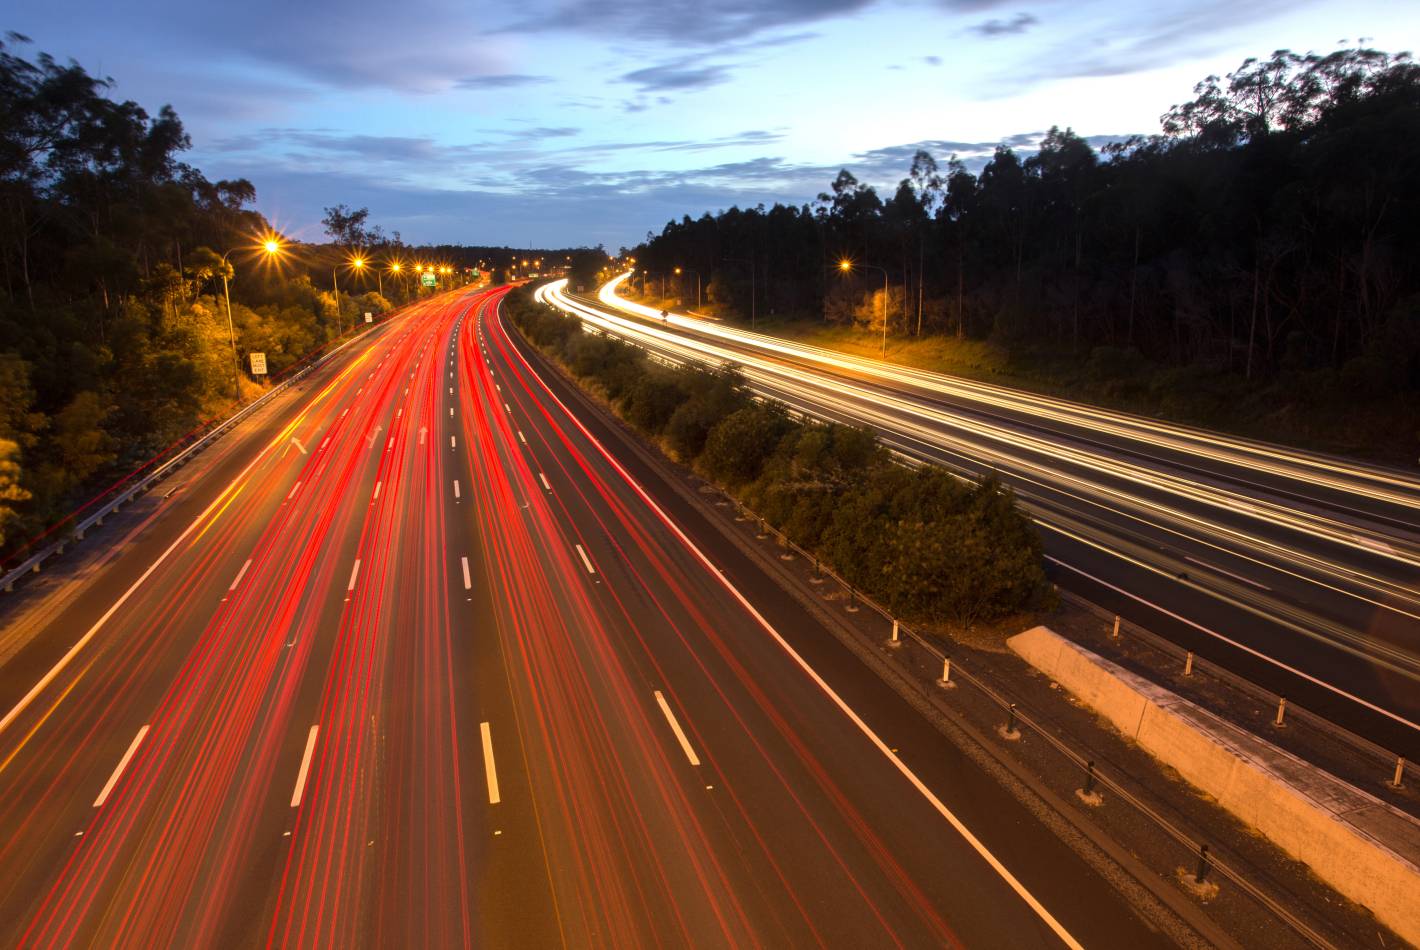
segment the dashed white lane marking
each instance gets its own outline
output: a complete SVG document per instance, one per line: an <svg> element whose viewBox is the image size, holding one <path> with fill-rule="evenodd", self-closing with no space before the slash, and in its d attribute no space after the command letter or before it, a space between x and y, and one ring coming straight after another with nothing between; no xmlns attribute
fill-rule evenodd
<svg viewBox="0 0 1420 950"><path fill-rule="evenodd" d="M481 722L480 727L485 765L485 770L490 804L496 804L501 801L491 738L490 722Z"/></svg>
<svg viewBox="0 0 1420 950"><path fill-rule="evenodd" d="M356 558L354 562L347 587L347 591L353 591L356 584L360 568L360 559Z"/></svg>
<svg viewBox="0 0 1420 950"><path fill-rule="evenodd" d="M669 705L661 692L657 689L654 693L655 698L670 726L676 738L687 758L692 766L699 766L700 762Z"/></svg>
<svg viewBox="0 0 1420 950"><path fill-rule="evenodd" d="M456 437L452 436L450 437L451 449L456 447Z"/></svg>
<svg viewBox="0 0 1420 950"><path fill-rule="evenodd" d="M471 580L469 563L467 556L461 556L461 563L463 583L465 590L471 589Z"/></svg>
<svg viewBox="0 0 1420 950"><path fill-rule="evenodd" d="M1224 575L1239 581L1264 590L1270 591L1271 589L1257 581L1251 579L1189 556L1185 556L1185 560L1205 568Z"/></svg>
<svg viewBox="0 0 1420 950"><path fill-rule="evenodd" d="M510 413L511 413L511 408L505 401L505 410Z"/></svg>
<svg viewBox="0 0 1420 950"><path fill-rule="evenodd" d="M453 393L453 388L451 387L449 387L448 391L451 396Z"/></svg>
<svg viewBox="0 0 1420 950"><path fill-rule="evenodd" d="M104 804L116 785L125 769L135 754L141 742L151 727L146 723L138 731L134 739L119 762L98 796L93 803L93 808L99 808Z"/></svg>
<svg viewBox="0 0 1420 950"><path fill-rule="evenodd" d="M449 411L449 415L452 417L454 414L454 408L450 406Z"/></svg>
<svg viewBox="0 0 1420 950"><path fill-rule="evenodd" d="M596 572L585 551L581 545L577 543L576 548L589 574L595 574Z"/></svg>
<svg viewBox="0 0 1420 950"><path fill-rule="evenodd" d="M383 482L377 481L374 489L373 496L372 500L378 500Z"/></svg>
<svg viewBox="0 0 1420 950"><path fill-rule="evenodd" d="M320 448L321 450L325 449L331 439L328 435L322 442Z"/></svg>
<svg viewBox="0 0 1420 950"><path fill-rule="evenodd" d="M299 807L307 780L318 733L318 725L314 725L310 728L290 805L293 808Z"/></svg>
<svg viewBox="0 0 1420 950"><path fill-rule="evenodd" d="M293 497L297 490L298 490L302 483L300 480L298 480L288 494L287 499L288 500Z"/></svg>
<svg viewBox="0 0 1420 950"><path fill-rule="evenodd" d="M461 498L460 485L459 481L456 478L453 482L453 487L454 497L457 499Z"/></svg>
<svg viewBox="0 0 1420 950"><path fill-rule="evenodd" d="M527 441L522 431L520 429L517 433L520 440L523 444L527 444Z"/></svg>
<svg viewBox="0 0 1420 950"><path fill-rule="evenodd" d="M229 587L229 591L234 591L238 586L253 561L249 558L244 563Z"/></svg>
<svg viewBox="0 0 1420 950"><path fill-rule="evenodd" d="M551 487L544 473L540 472L539 471L538 475L544 487L547 491L551 491Z"/></svg>
<svg viewBox="0 0 1420 950"><path fill-rule="evenodd" d="M391 437L387 444L387 451L392 450L394 445L395 441L394 437Z"/></svg>

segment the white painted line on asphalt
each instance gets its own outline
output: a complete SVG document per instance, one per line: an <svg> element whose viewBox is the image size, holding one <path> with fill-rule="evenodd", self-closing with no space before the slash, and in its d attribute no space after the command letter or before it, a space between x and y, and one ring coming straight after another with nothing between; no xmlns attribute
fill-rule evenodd
<svg viewBox="0 0 1420 950"><path fill-rule="evenodd" d="M687 758L692 766L699 766L700 762L666 700L658 689L654 694L656 700L670 725L673 732Z"/></svg>
<svg viewBox="0 0 1420 950"><path fill-rule="evenodd" d="M396 414L396 418L400 418L402 415L402 407L400 407L399 409L398 407Z"/></svg>
<svg viewBox="0 0 1420 950"><path fill-rule="evenodd" d="M456 437L450 436L451 449L456 448Z"/></svg>
<svg viewBox="0 0 1420 950"><path fill-rule="evenodd" d="M318 733L318 725L314 725L310 728L290 805L293 808L299 807L307 780Z"/></svg>
<svg viewBox="0 0 1420 950"><path fill-rule="evenodd" d="M486 776L490 804L498 804L501 800L500 796L491 737L490 723L485 721L480 724Z"/></svg>
<svg viewBox="0 0 1420 950"><path fill-rule="evenodd" d="M395 441L394 437L390 437L387 443L387 452L393 448Z"/></svg>
<svg viewBox="0 0 1420 950"><path fill-rule="evenodd" d="M358 557L354 562L347 587L347 591L353 591L356 584L360 568L360 560Z"/></svg>
<svg viewBox="0 0 1420 950"><path fill-rule="evenodd" d="M497 391L501 392L501 385L495 383L495 387Z"/></svg>
<svg viewBox="0 0 1420 950"><path fill-rule="evenodd" d="M511 408L505 401L505 410L510 413L511 413Z"/></svg>
<svg viewBox="0 0 1420 950"><path fill-rule="evenodd" d="M453 407L449 407L449 415L452 417L454 415L454 411Z"/></svg>
<svg viewBox="0 0 1420 950"><path fill-rule="evenodd" d="M518 430L517 434L521 442L526 445L527 441L522 431Z"/></svg>
<svg viewBox="0 0 1420 950"><path fill-rule="evenodd" d="M458 499L461 497L460 486L459 482L456 478L453 482L453 490L455 498Z"/></svg>
<svg viewBox="0 0 1420 950"><path fill-rule="evenodd" d="M596 572L585 551L581 545L577 543L576 548L589 574L595 574Z"/></svg>
<svg viewBox="0 0 1420 950"><path fill-rule="evenodd" d="M321 450L325 449L331 439L328 435L321 444L320 448Z"/></svg>
<svg viewBox="0 0 1420 950"><path fill-rule="evenodd" d="M451 396L453 393L453 388L451 387L449 387L448 391Z"/></svg>
<svg viewBox="0 0 1420 950"><path fill-rule="evenodd" d="M298 490L302 483L300 480L298 480L288 494L287 499L288 500L293 497L297 490Z"/></svg>
<svg viewBox="0 0 1420 950"><path fill-rule="evenodd" d="M551 487L544 473L540 472L539 471L538 475L544 487L547 491L551 491Z"/></svg>
<svg viewBox="0 0 1420 950"><path fill-rule="evenodd" d="M252 559L248 558L245 562L234 579L229 587L229 591L233 591L237 588L246 572L252 563Z"/></svg>
<svg viewBox="0 0 1420 950"><path fill-rule="evenodd" d="M382 485L382 481L377 481L374 490L372 500L377 500L379 497Z"/></svg>
<svg viewBox="0 0 1420 950"><path fill-rule="evenodd" d="M1358 534L1352 534L1353 538L1362 545L1381 553L1389 555L1395 554L1395 549L1383 541Z"/></svg>
<svg viewBox="0 0 1420 950"><path fill-rule="evenodd" d="M464 588L466 590L471 589L471 580L469 564L467 556L461 556L461 563Z"/></svg>
<svg viewBox="0 0 1420 950"><path fill-rule="evenodd" d="M134 739L121 759L93 804L94 809L103 805L120 779L121 775L135 754L141 742L150 729L149 725L145 724L138 731Z"/></svg>
<svg viewBox="0 0 1420 950"><path fill-rule="evenodd" d="M1222 568L1197 559L1191 556L1185 556L1185 560L1205 568L1258 588L1269 591L1272 589L1256 581L1238 574L1228 571Z"/></svg>

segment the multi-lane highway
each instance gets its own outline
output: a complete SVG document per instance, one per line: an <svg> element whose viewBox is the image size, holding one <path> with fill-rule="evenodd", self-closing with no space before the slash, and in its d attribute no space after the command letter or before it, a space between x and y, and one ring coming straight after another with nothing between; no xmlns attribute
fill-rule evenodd
<svg viewBox="0 0 1420 950"><path fill-rule="evenodd" d="M121 554L55 592L10 604L6 626L30 631L0 671L0 940L5 946L457 946L798 945L1147 946L1162 942L1126 883L1078 857L923 720L664 481L501 325L496 290L435 297L362 338L228 440L121 543Z"/></svg>
<svg viewBox="0 0 1420 950"><path fill-rule="evenodd" d="M1016 491L1040 525L1057 581L1413 758L1420 749L1420 477L1404 472L1239 439L794 343L683 314L662 315L617 295L625 275L605 285L595 299L569 295L563 282L540 288L538 296L600 330L628 338L668 361L735 362L755 389L810 415L870 426L899 453L973 473L996 470Z"/></svg>

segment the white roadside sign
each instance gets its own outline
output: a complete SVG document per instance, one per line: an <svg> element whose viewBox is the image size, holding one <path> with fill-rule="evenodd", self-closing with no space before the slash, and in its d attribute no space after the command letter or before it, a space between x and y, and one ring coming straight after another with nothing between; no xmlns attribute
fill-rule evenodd
<svg viewBox="0 0 1420 950"><path fill-rule="evenodd" d="M251 371L252 375L266 375L268 372L265 352L251 352L250 357Z"/></svg>

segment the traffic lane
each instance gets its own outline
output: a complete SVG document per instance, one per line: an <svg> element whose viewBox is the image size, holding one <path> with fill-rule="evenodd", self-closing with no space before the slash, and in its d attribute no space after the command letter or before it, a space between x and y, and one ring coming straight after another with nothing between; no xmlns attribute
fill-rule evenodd
<svg viewBox="0 0 1420 950"><path fill-rule="evenodd" d="M670 623L671 630L694 631L700 639L638 638L627 649L647 649L667 669L685 670L671 679L689 707L724 711L695 719L695 729L709 729L708 723L745 722L712 747L734 765L727 767L730 785L768 774L767 763L797 762L843 793L818 785L822 798L805 817L820 828L837 826L836 841L842 848L868 848L848 814L871 815L871 834L883 836L885 851L909 870L908 878L931 895L926 906L945 908L952 927L984 939L1001 939L1003 923L995 914L975 914L979 907L1024 906L979 861L928 803L801 671L788 662L785 649L745 621L746 615L683 548L657 547L632 558L625 545L597 568L615 574L623 564L639 563L640 579L663 570L701 585L691 595L650 595L658 610L673 601L700 609L719 604L721 612L712 623ZM1024 811L1002 800L1007 796L948 743L770 579L712 527L631 450L617 454L667 507L676 522L707 543L709 556L879 734L890 736L903 756L1011 869L1063 919L1068 908L1088 908L1066 925L1090 936L1086 943L1158 940L1145 924L1132 917L1117 892ZM781 796L753 824L776 835L791 824L794 811ZM601 499L586 508L584 535L614 539L624 525L607 530L595 514L606 507ZM582 418L602 439L625 439L591 414ZM1106 906L1130 920L1099 927L1097 913ZM877 892L885 907L903 898L893 884ZM576 399L558 377L547 379L563 400ZM592 463L609 485L618 477L608 463ZM816 786L807 780L779 786L802 795ZM771 801L772 779L746 806ZM641 526L649 538L665 532L665 527L649 521ZM757 684L773 683L775 696L753 695ZM771 755L753 752L757 743L780 743ZM627 576L617 587L637 588L636 577ZM625 510L637 510L630 497Z"/></svg>
<svg viewBox="0 0 1420 950"><path fill-rule="evenodd" d="M530 784L521 724L510 684L514 671L497 630L495 569L474 506L479 493L470 456L475 449L474 380L481 357L473 332L477 311L500 298L507 289L483 296L463 315L454 358L442 366L445 387L453 389L454 417L439 408L436 446L447 461L439 488L445 511L441 529L449 555L451 646L456 719L463 746L470 885L475 904L474 923L475 944L542 947L562 944L561 927ZM450 481L457 478L468 494L451 501Z"/></svg>
<svg viewBox="0 0 1420 950"><path fill-rule="evenodd" d="M690 790L675 778L677 752L660 742L664 721L638 669L617 649L583 552L558 541L561 531L545 499L531 493L531 476L516 455L522 442L508 421L511 413L494 375L479 393L486 428L478 437L483 464L477 505L500 595L498 625L508 655L526 758L564 940L572 945L710 942L738 944L753 941L755 932L732 874Z"/></svg>
<svg viewBox="0 0 1420 950"><path fill-rule="evenodd" d="M929 380L927 371L883 363L899 377L889 384L879 374L759 344L751 337L710 333L682 320L667 326L630 311L624 315L701 341L734 349L852 382L893 395L911 394L924 404L935 405L1105 450L1112 454L1128 455L1160 467L1218 478L1244 488L1276 494L1280 498L1353 514L1419 540L1414 530L1416 512L1420 504L1413 473L1379 465L1262 443L1039 395L943 375L940 380ZM1349 481L1357 490L1349 490L1307 478L1311 475ZM1368 487L1403 496L1407 500L1379 499L1363 494ZM1286 457L1281 461L1293 474L1280 474L1269 469L1278 453ZM829 361L844 355L818 348ZM797 347L793 343L765 337L766 342ZM1357 470L1363 474L1348 474L1335 467ZM1180 445L1159 444L1160 439L1175 441ZM1122 431L1102 431L1101 425Z"/></svg>
<svg viewBox="0 0 1420 950"><path fill-rule="evenodd" d="M161 900L118 899L114 894L97 895L108 888L101 882L117 853L130 848L149 855L152 879L161 877L162 863L170 857L168 850L150 839L167 833L172 824L162 827L163 815L181 806L190 809L213 808L223 789L212 775L241 755L230 742L236 726L230 715L218 716L210 710L225 697L229 713L240 700L249 706L260 691L252 685L233 686L234 681L256 679L256 669L241 659L224 661L234 648L249 657L265 639L261 667L269 671L274 649L278 658L281 646L269 642L273 638L285 640L279 627L273 633L233 646L234 635L244 629L268 630L267 620L252 620L242 613L251 598L263 605L291 602L289 595L283 598L280 562L272 579L261 563L233 581L230 599L211 622L197 628L201 638L184 659L184 674L171 680L172 686L157 681L155 693L146 694L155 701L154 732L125 776L119 793L96 814L80 845L85 854L77 856L55 892L73 888L77 878L96 884L79 886L84 907L104 903L107 896L124 907L128 919L120 924L133 926L133 919L147 916L153 926L172 927L181 925L173 913L156 921L149 912L162 914ZM49 921L60 930L80 934L86 926L83 920L67 911L63 919ZM143 789L143 798L168 803L153 810L136 808L136 789ZM203 768L193 774L204 787L200 792L180 779L200 761ZM187 826L189 834L199 836L208 831L208 823L198 821ZM280 533L269 541L277 562L284 561L279 548ZM179 745L175 734L183 721L193 726ZM214 736L228 739L222 755L213 747ZM183 883L196 877L190 866L176 877ZM196 748L205 748L208 755L185 759ZM303 531L295 547L317 547L305 544ZM105 834L96 836L94 826L103 823ZM175 785L178 790L178 802L170 802ZM317 451L316 461L323 456L324 448Z"/></svg>
<svg viewBox="0 0 1420 950"><path fill-rule="evenodd" d="M167 564L169 570L138 591L125 611L19 720L5 738L8 748L0 774L0 817L17 832L4 843L0 874L6 906L21 906L70 849L92 819L91 801L137 731L152 718L154 701L174 679L214 609L256 581L248 563L260 529L277 512L296 461L292 459L249 474L245 490L227 489L234 502L223 509L223 518L210 511L189 547Z"/></svg>

